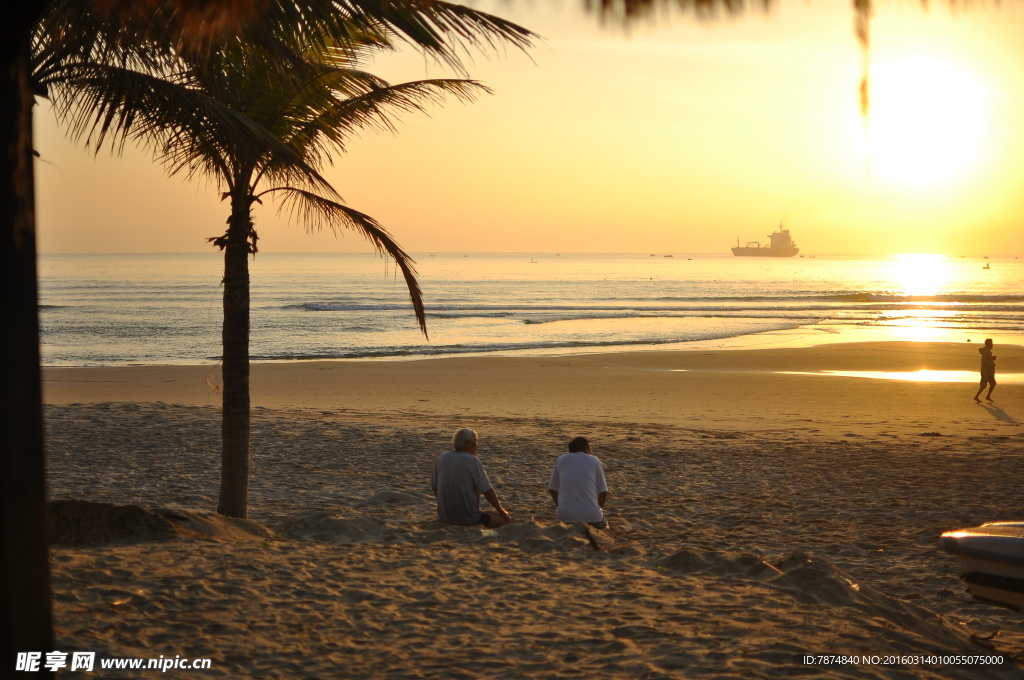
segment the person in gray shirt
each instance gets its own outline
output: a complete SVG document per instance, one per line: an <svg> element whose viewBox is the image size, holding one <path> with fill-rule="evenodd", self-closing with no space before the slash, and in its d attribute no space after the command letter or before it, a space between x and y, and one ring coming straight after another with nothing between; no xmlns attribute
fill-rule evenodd
<svg viewBox="0 0 1024 680"><path fill-rule="evenodd" d="M512 522L510 514L503 508L484 471L482 464L477 456L478 435L473 429L460 429L453 437L453 450L443 452L435 463L430 485L437 502L438 519L443 523L470 526L481 524L488 528L497 528ZM488 513L480 510L480 497L481 493L497 513Z"/></svg>

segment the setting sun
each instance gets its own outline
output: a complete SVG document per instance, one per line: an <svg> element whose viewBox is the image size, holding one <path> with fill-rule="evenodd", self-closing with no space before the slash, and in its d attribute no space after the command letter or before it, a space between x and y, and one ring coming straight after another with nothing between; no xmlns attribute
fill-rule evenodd
<svg viewBox="0 0 1024 680"><path fill-rule="evenodd" d="M965 175L977 165L983 153L986 136L985 87L964 69L941 59L930 57L913 57L873 64L871 71L871 106L867 122L866 142L867 160L872 177L904 187L923 189L938 188Z"/></svg>

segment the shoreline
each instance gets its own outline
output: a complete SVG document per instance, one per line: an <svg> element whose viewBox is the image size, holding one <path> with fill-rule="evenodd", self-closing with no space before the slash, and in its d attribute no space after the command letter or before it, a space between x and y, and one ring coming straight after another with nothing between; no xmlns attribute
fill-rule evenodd
<svg viewBox="0 0 1024 680"><path fill-rule="evenodd" d="M822 373L826 371L853 372L974 371L978 362L975 343L866 342L829 344L798 348L626 352L535 357L461 357L399 362L323 361L253 364L251 374L252 407L358 413L413 421L422 416L456 417L466 422L479 417L548 418L594 422L623 422L743 430L771 429L823 433L846 431L876 434L892 427L919 427L949 433L963 427L994 434L1019 425L1024 415L1008 407L1019 405L1020 374L1024 372L1024 346L996 345L1000 374L1010 376L996 389L994 405L973 403L973 383L908 380L879 380ZM43 368L44 403L155 402L220 408L219 366L134 366L89 368Z"/></svg>
<svg viewBox="0 0 1024 680"><path fill-rule="evenodd" d="M501 349L452 353L413 352L364 356L297 357L269 359L251 359L251 365L287 365L313 362L376 363L403 363L434 360L495 358L538 359L598 355L662 353L671 352L744 351L778 349L809 349L832 345L890 342L905 342L980 345L990 334L998 337L998 345L1024 345L1024 333L1010 334L991 330L983 332L961 329L906 326L864 326L821 323L724 337L653 344L621 345L617 344ZM219 358L193 359L185 363L107 364L83 366L52 364L43 368L123 368L145 366L216 366Z"/></svg>

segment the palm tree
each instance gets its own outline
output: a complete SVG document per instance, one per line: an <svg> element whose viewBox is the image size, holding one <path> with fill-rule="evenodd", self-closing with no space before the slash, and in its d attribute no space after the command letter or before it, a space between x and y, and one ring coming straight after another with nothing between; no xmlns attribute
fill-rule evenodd
<svg viewBox="0 0 1024 680"><path fill-rule="evenodd" d="M394 113L417 111L450 95L466 102L487 89L471 80L453 79L421 81L393 86L357 68L357 59L373 50L390 48L392 43L379 25L348 26L342 42L323 40L289 44L268 40L256 45L235 41L200 54L181 53L165 64L133 54L119 54L116 65L94 48L76 51L62 46L51 32L43 32L37 48L39 83L54 92L57 112L69 124L72 135L98 147L132 138L152 145L172 173L202 174L215 178L231 206L227 232L210 240L225 252L224 278L222 471L219 513L242 517L247 515L250 423L249 380L249 256L256 253L258 237L252 223L252 204L272 195L311 228L353 229L367 237L378 251L391 257L403 273L421 329L426 333L422 302L411 259L375 220L346 206L320 172L356 128L370 126L391 129Z"/></svg>
<svg viewBox="0 0 1024 680"><path fill-rule="evenodd" d="M349 131L366 124L390 125L389 110L418 110L447 93L465 101L484 88L470 81L454 80L425 81L393 86L331 61L346 60L349 54L319 54L313 68L267 80L257 78L241 79L242 74L231 72L240 61L230 58L218 70L201 72L202 84L284 142L291 153L281 154L270 148L246 143L226 145L215 126L191 133L169 148L167 160L176 169L201 169L217 178L231 207L226 234L209 240L224 251L223 404L223 439L221 488L218 512L232 516L246 517L249 469L249 284L248 257L258 250L251 212L253 204L274 195L310 228L349 228L363 234L378 251L391 257L403 273L421 329L426 332L423 304L412 261L387 232L371 217L347 207L318 172L335 148L342 150Z"/></svg>

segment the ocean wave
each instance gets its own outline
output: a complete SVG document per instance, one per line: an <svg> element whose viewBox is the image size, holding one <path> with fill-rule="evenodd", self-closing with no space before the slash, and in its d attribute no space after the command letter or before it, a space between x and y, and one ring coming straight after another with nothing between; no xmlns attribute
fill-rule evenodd
<svg viewBox="0 0 1024 680"><path fill-rule="evenodd" d="M430 318L449 319L476 318L507 318L515 315L511 312L471 312L459 313L437 312L426 310L426 316Z"/></svg>
<svg viewBox="0 0 1024 680"><path fill-rule="evenodd" d="M422 342L404 286L390 277L380 277L376 262L349 257L341 271L336 256L268 257L252 284L253 360L404 357L468 353L606 351L718 338L742 337L770 329L879 327L936 328L954 336L1017 336L1024 328L1024 292L1017 283L1024 274L1024 263L1004 262L987 274L976 268L946 271L945 288L902 288L914 271L893 269L889 260L868 259L802 262L789 277L764 266L733 266L731 259L706 260L700 268L660 269L657 278L645 276L649 263L613 256L587 256L554 271L532 265L529 274L507 266L511 258L482 256L452 259L439 268L424 267L425 312L434 346ZM217 259L173 256L117 256L43 258L40 279L40 332L44 361L68 364L164 362L188 363L219 352L221 276Z"/></svg>
<svg viewBox="0 0 1024 680"><path fill-rule="evenodd" d="M661 302L702 303L700 304L733 302L746 303L750 302L791 303L814 302L839 303L843 302L858 303L884 302L891 303L940 304L989 304L1012 303L1024 304L1024 295L995 295L956 293L948 294L917 295L883 292L805 292L796 291L788 293L769 295L735 296L697 296L661 296L648 299Z"/></svg>
<svg viewBox="0 0 1024 680"><path fill-rule="evenodd" d="M412 308L411 303L400 304L392 303L365 304L355 303L303 303L299 305L286 305L285 308L303 308L310 311L325 311L329 312L342 311L368 312L369 311L406 311Z"/></svg>
<svg viewBox="0 0 1024 680"><path fill-rule="evenodd" d="M921 319L917 317L888 320L845 320L829 319L828 323L835 326L856 326L873 328L884 327L907 327L907 321L913 321L913 328L926 328L943 330L960 329L976 333L984 333L988 332L1008 334L1013 333L1024 333L1024 324L1017 319L1015 323L997 324L993 325L989 322L981 323L974 319L952 322L944 322L940 319Z"/></svg>
<svg viewBox="0 0 1024 680"><path fill-rule="evenodd" d="M440 318L490 317L506 317L518 314L539 314L552 313L573 314L565 318L586 318L609 313L653 316L667 314L759 311L786 312L876 311L907 310L1010 312L1024 313L1024 304L997 303L994 296L988 296L984 304L965 301L961 295L954 301L952 297L944 301L932 296L882 296L874 295L858 304L829 304L821 304L820 299L783 297L771 298L748 298L744 300L725 298L710 298L699 304L656 305L652 304L556 304L546 303L501 305L493 304L425 304L426 314ZM410 303L304 303L300 305L288 305L284 309L297 308L311 311L364 313L397 311L405 313L412 308ZM752 302L765 302L761 305L749 304ZM998 296L1005 299L1011 296Z"/></svg>
<svg viewBox="0 0 1024 680"><path fill-rule="evenodd" d="M413 356L419 353L411 350L399 348L367 348L369 349L337 352L326 351L322 352L310 352L291 354L268 354L252 355L250 360L263 362L276 361L312 361L346 359L365 359Z"/></svg>
<svg viewBox="0 0 1024 680"><path fill-rule="evenodd" d="M491 354L507 352L564 350L660 346L710 340L717 340L787 330L807 325L800 323L781 323L761 326L757 330L741 329L718 331L692 331L684 336L655 338L636 338L613 340L570 340L494 342L387 347L348 348L331 351L293 353L289 352L254 354L251 358L255 361L284 361L342 359L364 359L398 357L428 357L470 354Z"/></svg>
<svg viewBox="0 0 1024 680"><path fill-rule="evenodd" d="M712 319L716 318L736 320L743 319L774 319L783 318L787 321L799 322L803 324L816 323L823 319L824 315L805 315L806 310L791 310L801 315L780 315L779 310L766 310L760 314L754 310L736 310L736 313L715 313L700 309L700 313L661 313L629 312L618 314L599 313L591 315L563 316L544 318L531 318L523 319L522 323L528 325L541 325L561 322L590 321L609 321L638 319Z"/></svg>

